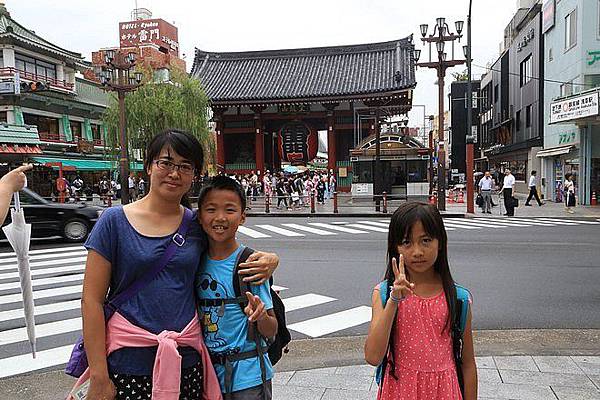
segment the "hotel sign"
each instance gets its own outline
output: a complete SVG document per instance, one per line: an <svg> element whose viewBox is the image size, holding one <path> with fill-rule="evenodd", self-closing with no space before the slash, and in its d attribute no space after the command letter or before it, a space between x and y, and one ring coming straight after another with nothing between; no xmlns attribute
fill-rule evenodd
<svg viewBox="0 0 600 400"><path fill-rule="evenodd" d="M599 104L598 91L588 94L576 96L556 102L551 103L550 123L558 123L586 117L597 116L599 112Z"/></svg>

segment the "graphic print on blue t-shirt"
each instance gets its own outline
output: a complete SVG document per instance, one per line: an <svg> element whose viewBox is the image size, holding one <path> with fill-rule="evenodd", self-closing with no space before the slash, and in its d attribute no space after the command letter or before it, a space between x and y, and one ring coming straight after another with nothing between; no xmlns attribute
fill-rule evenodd
<svg viewBox="0 0 600 400"><path fill-rule="evenodd" d="M248 319L238 303L222 306L200 306L199 315L202 322L205 343L211 354L224 355L250 351L256 348L255 343L247 339L248 325ZM203 258L202 265L196 279L196 294L199 299L211 299L234 298L233 275L238 254L242 251L243 246L239 246L230 256L222 260L212 260L206 254ZM234 362L233 367L232 391L235 392L262 384L259 357L253 357ZM265 309L269 310L273 308L268 281L258 286L251 286L253 294L257 295L265 305ZM222 391L225 392L225 367L220 364L214 364L215 370L219 379ZM273 379L273 370L267 354L265 354L266 380Z"/></svg>

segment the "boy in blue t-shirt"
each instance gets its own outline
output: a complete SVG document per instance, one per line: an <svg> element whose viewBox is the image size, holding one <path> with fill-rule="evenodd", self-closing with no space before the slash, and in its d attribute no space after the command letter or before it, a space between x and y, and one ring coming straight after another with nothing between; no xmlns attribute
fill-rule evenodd
<svg viewBox="0 0 600 400"><path fill-rule="evenodd" d="M248 300L243 312L240 303L230 301L223 303L218 300L236 298L233 282L239 278L233 276L238 256L245 247L236 242L236 233L239 225L245 223L246 198L240 185L232 179L225 176L215 176L203 187L198 200L198 219L208 237L208 250L202 261L202 267L196 279L196 293L199 300L199 312L202 323L205 343L209 351L225 397L233 400L252 399L271 399L271 382L273 371L266 349L266 343L262 338L270 338L275 336L277 331L277 322L273 309L272 300L268 281L251 288L252 292L241 293ZM261 336L260 356L254 339L248 337L249 332ZM255 326L249 331L249 322Z"/></svg>

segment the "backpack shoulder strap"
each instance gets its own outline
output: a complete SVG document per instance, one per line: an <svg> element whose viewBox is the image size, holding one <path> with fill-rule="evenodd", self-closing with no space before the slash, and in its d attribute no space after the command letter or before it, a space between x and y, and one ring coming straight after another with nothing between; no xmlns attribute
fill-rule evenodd
<svg viewBox="0 0 600 400"><path fill-rule="evenodd" d="M241 291L251 291L250 285L246 282L244 282L242 276L239 275L239 265L247 260L248 258L255 251L251 248L242 245L243 249L239 252L235 262L233 281L234 293L236 297L246 296ZM242 304L242 308L244 307Z"/></svg>
<svg viewBox="0 0 600 400"><path fill-rule="evenodd" d="M468 316L468 312L471 300L471 295L469 291L465 287L455 284L457 299L457 301L461 308L459 325L461 332L465 333L464 332Z"/></svg>
<svg viewBox="0 0 600 400"><path fill-rule="evenodd" d="M387 280L383 280L383 281L379 283L379 292L382 305L385 308L389 295L389 289L387 284Z"/></svg>

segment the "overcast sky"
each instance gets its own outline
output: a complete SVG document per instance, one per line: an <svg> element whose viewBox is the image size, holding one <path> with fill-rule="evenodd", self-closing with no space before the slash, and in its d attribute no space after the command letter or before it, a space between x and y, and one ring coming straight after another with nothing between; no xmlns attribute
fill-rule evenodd
<svg viewBox="0 0 600 400"><path fill-rule="evenodd" d="M468 0L341 0L278 0L245 1L241 0L200 1L184 0L137 0L137 6L151 9L154 18L161 18L178 26L180 48L190 70L195 47L209 51L240 51L324 46L367 43L399 39L414 33L416 39L420 38L419 24L428 23L431 30L436 17L445 16L454 31L454 20L465 19L468 12ZM81 53L90 61L91 52L100 48L118 45L118 22L128 21L136 0L4 0L7 8L15 20L50 41L64 48ZM516 0L473 0L473 52L474 64L484 66L497 58L504 29L516 10ZM434 71L418 69L413 104L425 104L428 115L437 113L437 96L436 75ZM411 126L422 126L424 107L416 107L411 114ZM456 48L456 57L462 57L462 45L466 43L466 37ZM419 40L416 47L423 49L421 62L429 56ZM474 78L478 78L484 70L474 65ZM465 67L455 67L452 71L461 72Z"/></svg>

